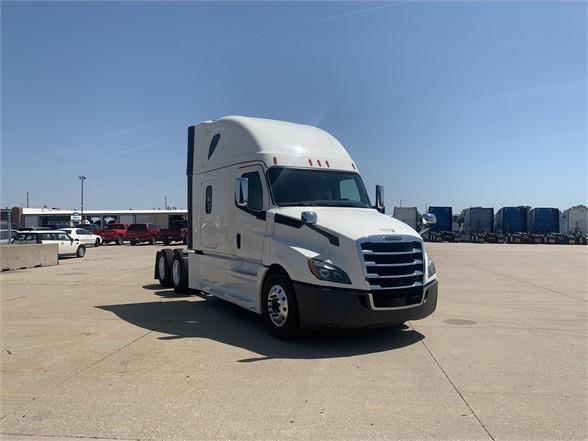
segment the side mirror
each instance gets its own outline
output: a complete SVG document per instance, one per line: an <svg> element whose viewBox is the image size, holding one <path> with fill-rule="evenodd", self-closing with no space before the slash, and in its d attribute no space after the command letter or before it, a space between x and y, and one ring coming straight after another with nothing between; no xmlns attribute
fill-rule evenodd
<svg viewBox="0 0 588 441"><path fill-rule="evenodd" d="M384 187L381 185L376 185L376 192L375 207L379 212L384 214L385 212L384 197Z"/></svg>
<svg viewBox="0 0 588 441"><path fill-rule="evenodd" d="M316 224L318 220L317 213L313 211L306 211L301 213L301 220L303 224Z"/></svg>
<svg viewBox="0 0 588 441"><path fill-rule="evenodd" d="M77 242L79 242L79 238L77 238L73 239Z"/></svg>
<svg viewBox="0 0 588 441"><path fill-rule="evenodd" d="M248 203L248 179L240 177L241 178L236 178L235 183L235 202L237 206L242 207L246 207Z"/></svg>
<svg viewBox="0 0 588 441"><path fill-rule="evenodd" d="M422 224L425 225L432 225L436 224L436 217L434 214L430 213L426 213L422 215Z"/></svg>

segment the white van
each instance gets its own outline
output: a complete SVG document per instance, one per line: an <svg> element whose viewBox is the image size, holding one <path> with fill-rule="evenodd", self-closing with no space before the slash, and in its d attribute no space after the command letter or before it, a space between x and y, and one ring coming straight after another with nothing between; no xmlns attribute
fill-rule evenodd
<svg viewBox="0 0 588 441"><path fill-rule="evenodd" d="M189 238L188 250L162 250L156 255L155 276L163 286L173 286L178 292L190 288L221 298L262 315L273 334L282 338L293 337L300 328L394 325L428 316L435 310L437 299L437 277L434 264L425 251L422 237L406 224L384 214L382 186L376 188L376 205L372 206L356 165L343 146L330 134L315 127L266 119L232 116L190 127L188 131L188 196ZM423 223L435 223L434 215L424 214Z"/></svg>

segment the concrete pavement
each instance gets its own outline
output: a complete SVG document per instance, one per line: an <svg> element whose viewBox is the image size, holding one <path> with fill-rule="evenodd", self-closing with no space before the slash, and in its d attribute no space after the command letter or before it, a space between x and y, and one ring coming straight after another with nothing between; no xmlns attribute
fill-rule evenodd
<svg viewBox="0 0 588 441"><path fill-rule="evenodd" d="M62 260L58 266L0 274L1 340L0 432L2 439L239 439L307 439L336 440L345 439L586 440L587 280L588 256L587 247L571 246L460 244L427 244L440 274L440 298L437 312L426 320L411 322L403 330L379 329L309 334L294 343L275 340L267 333L259 316L218 300L205 300L197 296L179 297L153 283L153 259L158 246L111 246L89 249L86 258Z"/></svg>

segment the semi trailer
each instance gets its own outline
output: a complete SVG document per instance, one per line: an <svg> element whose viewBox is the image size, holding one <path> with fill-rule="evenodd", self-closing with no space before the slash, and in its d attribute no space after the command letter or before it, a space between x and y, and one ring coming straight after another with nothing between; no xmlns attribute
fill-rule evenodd
<svg viewBox="0 0 588 441"><path fill-rule="evenodd" d="M429 241L436 242L458 242L461 240L458 232L453 231L453 222L452 207L432 206L427 210L436 217L436 222L429 230L427 237Z"/></svg>
<svg viewBox="0 0 588 441"><path fill-rule="evenodd" d="M572 241L577 244L587 245L588 221L588 210L586 206L576 206L561 212L559 219L560 234L568 237L570 241Z"/></svg>
<svg viewBox="0 0 588 441"><path fill-rule="evenodd" d="M494 212L493 208L481 207L472 207L465 210L463 226L463 231L465 239L471 242L478 243L504 243L504 236L500 233L494 233Z"/></svg>
<svg viewBox="0 0 588 441"><path fill-rule="evenodd" d="M562 239L559 235L559 209L548 207L540 207L536 208L532 208L528 213L528 219L527 230L530 238L533 243L560 243Z"/></svg>
<svg viewBox="0 0 588 441"><path fill-rule="evenodd" d="M371 203L355 162L336 138L321 129L310 126L266 119L232 116L188 127L187 181L188 191L188 249L163 249L156 254L154 277L165 287L172 287L176 291L197 290L203 295L221 298L262 316L272 334L280 338L293 338L301 328L395 325L429 316L436 309L438 286L435 265L427 253L420 235L412 228L400 221L384 214L383 186L376 186L375 204ZM423 217L423 225L433 225L436 217L427 212Z"/></svg>
<svg viewBox="0 0 588 441"><path fill-rule="evenodd" d="M416 207L394 207L393 213L393 217L408 225L415 230L417 230L418 216L418 212Z"/></svg>
<svg viewBox="0 0 588 441"><path fill-rule="evenodd" d="M494 229L495 233L502 235L506 243L526 243L530 242L527 233L527 218L528 208L521 206L516 207L502 207L497 212L494 219Z"/></svg>

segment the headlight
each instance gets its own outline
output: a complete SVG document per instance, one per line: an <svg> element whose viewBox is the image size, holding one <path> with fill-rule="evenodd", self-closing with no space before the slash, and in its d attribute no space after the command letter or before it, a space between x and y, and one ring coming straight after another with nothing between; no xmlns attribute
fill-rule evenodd
<svg viewBox="0 0 588 441"><path fill-rule="evenodd" d="M429 256L428 258L428 276L429 278L436 274L436 269L435 265L433 261Z"/></svg>
<svg viewBox="0 0 588 441"><path fill-rule="evenodd" d="M313 259L308 259L308 265L310 270L312 274L320 280L330 281L335 283L352 284L348 276L345 272L333 265L319 260Z"/></svg>

